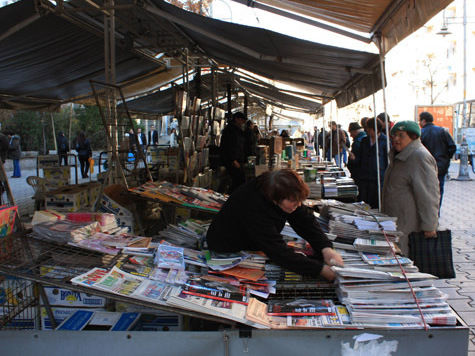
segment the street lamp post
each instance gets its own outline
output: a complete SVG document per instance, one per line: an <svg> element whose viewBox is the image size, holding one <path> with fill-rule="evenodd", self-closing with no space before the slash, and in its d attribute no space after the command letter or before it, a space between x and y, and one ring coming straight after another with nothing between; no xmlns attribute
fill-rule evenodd
<svg viewBox="0 0 475 356"><path fill-rule="evenodd" d="M467 17L466 0L464 0L463 3L463 100L462 123L462 142L460 146L460 155L459 174L457 180L463 181L467 181L471 180L469 175L468 162L468 145L466 140L465 135L464 129L468 127L467 108L466 87L467 89L467 72L466 67L467 63L467 42L466 37ZM445 36L446 35L450 34L447 27L448 21L446 17L444 12L443 26L438 34Z"/></svg>
<svg viewBox="0 0 475 356"><path fill-rule="evenodd" d="M460 155L459 174L457 180L465 181L470 180L468 165L468 146L463 129L468 127L466 94L467 82L466 60L467 46L466 33L467 21L466 0L464 0L463 11L463 110L462 129L462 133L463 137L460 149Z"/></svg>

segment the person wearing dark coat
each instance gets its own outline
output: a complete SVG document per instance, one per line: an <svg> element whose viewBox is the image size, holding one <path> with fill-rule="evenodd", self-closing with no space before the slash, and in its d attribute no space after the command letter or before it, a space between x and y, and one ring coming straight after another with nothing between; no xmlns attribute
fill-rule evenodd
<svg viewBox="0 0 475 356"><path fill-rule="evenodd" d="M84 132L79 132L76 145L76 150L78 154L78 158L80 163L80 169L82 178L87 178L88 176L90 166L89 159L92 155L92 151L91 147L90 142L85 136Z"/></svg>
<svg viewBox="0 0 475 356"><path fill-rule="evenodd" d="M250 156L256 156L257 150L257 143L258 139L254 129L255 124L250 120L248 120L245 125L244 136L245 154L246 158Z"/></svg>
<svg viewBox="0 0 475 356"><path fill-rule="evenodd" d="M382 131L382 124L380 120L376 119L377 126L375 131L374 117L367 120L367 136L362 138L358 154L355 161L355 166L359 171L358 187L359 189L359 198L370 205L374 209L379 208L378 187L378 171L377 160L379 160L380 183L381 191L383 186L385 172L388 165L387 138ZM378 136L378 149L379 157L377 159L376 149L376 131Z"/></svg>
<svg viewBox="0 0 475 356"><path fill-rule="evenodd" d="M147 142L146 135L143 133L141 128L137 128L137 136L139 144L139 145L142 149L142 151L145 151L147 146Z"/></svg>
<svg viewBox="0 0 475 356"><path fill-rule="evenodd" d="M157 145L158 143L158 131L156 130L154 124L153 126L152 124L151 129L148 133L148 141L149 145Z"/></svg>
<svg viewBox="0 0 475 356"><path fill-rule="evenodd" d="M348 163L347 167L350 172L351 176L357 185L359 184L359 180L361 167L356 165L355 163L360 161L359 155L360 151L360 147L362 139L367 136L366 133L360 125L356 122L352 122L349 126L348 130L353 140L351 146L351 150L349 156Z"/></svg>
<svg viewBox="0 0 475 356"><path fill-rule="evenodd" d="M226 169L227 173L230 177L232 182L229 191L230 194L238 187L245 182L245 173L243 167L245 160L245 140L243 130L243 126L246 122L246 118L242 112L237 112L233 114L232 119L223 130L221 137L220 148L220 154L221 160Z"/></svg>
<svg viewBox="0 0 475 356"><path fill-rule="evenodd" d="M69 143L67 139L62 131L59 131L57 138L57 144L59 160L59 165L61 165L61 162L64 161L64 165L67 166L68 164L67 155L69 151Z"/></svg>
<svg viewBox="0 0 475 356"><path fill-rule="evenodd" d="M265 173L241 186L230 196L212 222L206 236L209 250L226 254L243 250L262 251L275 263L285 268L300 274L315 277L320 275L330 280L335 279L335 274L329 266L334 265L344 265L341 257L332 247L332 243L323 232L311 209L301 204L309 194L309 189L297 173L289 169L283 169ZM280 234L286 222L303 238L311 245L314 255L310 257L297 253L287 245Z"/></svg>
<svg viewBox="0 0 475 356"><path fill-rule="evenodd" d="M441 205L444 189L445 177L448 171L450 161L456 150L456 146L449 132L445 128L434 125L433 120L433 116L428 112L422 112L419 116L419 123L422 128L421 132L421 143L425 146L435 159L438 167L438 175L440 194L440 201L439 206Z"/></svg>
<svg viewBox="0 0 475 356"><path fill-rule="evenodd" d="M342 162L342 155L344 148L346 144L346 136L342 129L338 129L336 122L334 121L330 122L331 131L326 137L326 149L327 147L326 157L328 161L335 159L335 163L340 167ZM331 157L329 156L331 151Z"/></svg>
<svg viewBox="0 0 475 356"><path fill-rule="evenodd" d="M13 161L13 173L12 178L19 178L21 177L21 173L20 162L21 154L20 137L17 135L12 135L10 136L9 137L9 145L8 158L12 159Z"/></svg>
<svg viewBox="0 0 475 356"><path fill-rule="evenodd" d="M1 133L0 134L0 158L2 161L2 163L5 163L6 160L8 155L9 147L9 140L7 136L5 134Z"/></svg>

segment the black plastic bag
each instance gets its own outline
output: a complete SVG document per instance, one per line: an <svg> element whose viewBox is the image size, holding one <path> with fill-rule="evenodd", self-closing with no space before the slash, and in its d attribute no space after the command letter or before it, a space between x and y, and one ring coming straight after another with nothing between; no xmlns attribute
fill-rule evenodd
<svg viewBox="0 0 475 356"><path fill-rule="evenodd" d="M421 272L428 273L444 279L455 278L456 274L453 265L452 253L451 234L451 230L447 230L443 231L437 231L437 238L424 238L424 232L411 233L409 236L409 258L413 260L414 264L418 267Z"/></svg>

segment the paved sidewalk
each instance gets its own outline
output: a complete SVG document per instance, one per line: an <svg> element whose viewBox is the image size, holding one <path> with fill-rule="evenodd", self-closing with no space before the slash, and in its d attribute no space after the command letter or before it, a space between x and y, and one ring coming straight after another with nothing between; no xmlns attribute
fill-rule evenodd
<svg viewBox="0 0 475 356"><path fill-rule="evenodd" d="M471 170L470 165L470 175L474 180L470 181L458 181L454 179L458 177L458 164L452 163L449 173L451 179L446 181L440 219L439 221L440 229L452 229L453 257L457 275L456 279L444 280L437 281L436 284L441 290L449 295L449 303L453 308L471 328L470 336L469 351L469 356L475 356L475 214L475 176Z"/></svg>

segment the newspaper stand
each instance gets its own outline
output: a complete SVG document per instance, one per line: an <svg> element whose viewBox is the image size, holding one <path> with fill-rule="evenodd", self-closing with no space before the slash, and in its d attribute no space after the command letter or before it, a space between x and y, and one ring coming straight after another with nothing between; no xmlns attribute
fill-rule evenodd
<svg viewBox="0 0 475 356"><path fill-rule="evenodd" d="M244 352L250 355L288 355L296 352L302 353L317 349L320 355L357 355L362 350L371 346L373 350L362 354L393 355L466 355L468 350L468 339L469 329L460 318L455 327L432 327L428 330L420 329L359 329L354 327L341 329L281 330L264 330L252 329L233 322L209 315L163 305L154 304L123 296L95 290L92 294L150 308L158 309L220 323L221 327L218 331L187 331L151 332L132 331L122 332L96 331L69 332L20 331L0 331L0 341L2 345L2 355L85 355L104 355L157 354L158 348L161 354L177 354L236 355ZM90 289L70 284L69 279L93 267L112 267L119 256L105 255L68 246L63 246L33 239L22 233L6 240L0 240L0 244L8 242L9 246L0 246L5 252L0 260L0 273L47 285L90 293ZM334 290L329 283L302 280L297 282L284 283L278 287L277 298L286 298L299 296L319 298L334 297ZM47 277L39 272L42 266L57 266L59 271L48 273ZM221 326L228 324L227 329Z"/></svg>

